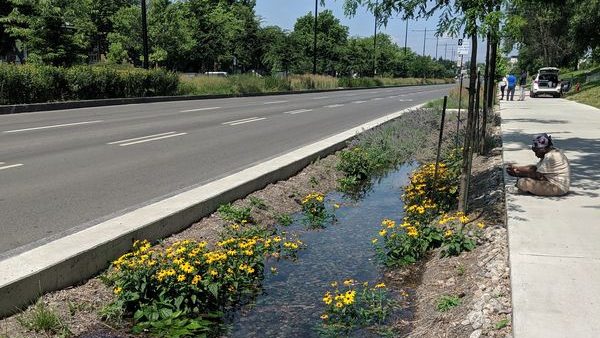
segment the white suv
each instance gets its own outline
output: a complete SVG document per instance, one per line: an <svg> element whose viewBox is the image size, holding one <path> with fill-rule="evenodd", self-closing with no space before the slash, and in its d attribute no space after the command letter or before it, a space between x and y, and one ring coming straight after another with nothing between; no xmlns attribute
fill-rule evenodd
<svg viewBox="0 0 600 338"><path fill-rule="evenodd" d="M561 83L559 80L559 69L552 67L546 67L538 70L536 77L534 79L530 93L530 97L536 97L540 95L546 94L551 95L554 97L560 97L562 93L561 90Z"/></svg>

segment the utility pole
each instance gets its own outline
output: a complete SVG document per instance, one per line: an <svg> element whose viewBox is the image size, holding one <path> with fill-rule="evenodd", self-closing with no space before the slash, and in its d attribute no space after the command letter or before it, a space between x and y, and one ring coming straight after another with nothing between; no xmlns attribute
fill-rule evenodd
<svg viewBox="0 0 600 338"><path fill-rule="evenodd" d="M148 40L147 29L146 6L146 0L141 0L141 11L142 29L143 51L143 68L148 70L149 66L149 61Z"/></svg>
<svg viewBox="0 0 600 338"><path fill-rule="evenodd" d="M317 52L317 22L318 0L315 0L315 6L314 25L314 29L313 50L313 75L316 75Z"/></svg>
<svg viewBox="0 0 600 338"><path fill-rule="evenodd" d="M427 28L425 28L424 31L423 46L423 52L422 54L424 57L425 53L425 46L427 34Z"/></svg>
<svg viewBox="0 0 600 338"><path fill-rule="evenodd" d="M436 61L438 57L438 47L439 41L439 37L440 36L436 37L436 43L435 56Z"/></svg>
<svg viewBox="0 0 600 338"><path fill-rule="evenodd" d="M408 19L407 17L406 22L405 34L404 49L404 54L406 57L407 53L407 43L408 27Z"/></svg>
<svg viewBox="0 0 600 338"><path fill-rule="evenodd" d="M374 27L374 33L373 52L373 77L377 76L376 75L376 50L377 32L378 14L377 9L378 11L378 1L376 1L376 3L374 13L375 20Z"/></svg>

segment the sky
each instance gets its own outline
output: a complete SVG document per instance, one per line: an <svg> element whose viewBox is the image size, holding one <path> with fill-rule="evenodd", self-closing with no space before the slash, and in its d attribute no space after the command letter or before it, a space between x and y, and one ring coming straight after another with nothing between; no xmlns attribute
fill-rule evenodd
<svg viewBox="0 0 600 338"><path fill-rule="evenodd" d="M291 31L297 19L309 13L314 16L314 0L256 0L255 12L262 20L262 26L275 25ZM350 36L372 36L374 32L374 16L364 8L359 8L355 16L351 18L345 16L343 10L343 0L327 0L325 6L319 6L319 12L328 9L340 20L341 24L348 27ZM407 46L420 55L423 51L424 32L427 28L427 37L425 41L425 54L435 57L436 53L436 39L434 35L439 17L432 17L427 20L409 21ZM399 46L403 48L407 23L398 17L392 17L389 21L387 27L380 27L377 31L390 35ZM453 53L457 47L457 39L445 39L439 38L437 52L438 57L452 59ZM483 62L485 58L485 43L480 40L478 51L478 61Z"/></svg>

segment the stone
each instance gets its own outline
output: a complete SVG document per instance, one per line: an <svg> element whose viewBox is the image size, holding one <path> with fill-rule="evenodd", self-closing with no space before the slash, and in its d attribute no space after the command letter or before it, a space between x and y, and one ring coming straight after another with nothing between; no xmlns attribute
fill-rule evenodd
<svg viewBox="0 0 600 338"><path fill-rule="evenodd" d="M482 327L483 323L483 316L482 312L478 311L475 311L470 313L467 317L473 329L476 330Z"/></svg>
<svg viewBox="0 0 600 338"><path fill-rule="evenodd" d="M482 330L479 329L474 331L470 334L469 338L480 338L481 334L482 334Z"/></svg>

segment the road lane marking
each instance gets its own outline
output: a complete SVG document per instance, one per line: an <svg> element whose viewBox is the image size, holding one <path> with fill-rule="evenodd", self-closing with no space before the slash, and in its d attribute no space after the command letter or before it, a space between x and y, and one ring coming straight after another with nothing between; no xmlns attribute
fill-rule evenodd
<svg viewBox="0 0 600 338"><path fill-rule="evenodd" d="M188 134L184 132L182 133L172 134L153 138L140 140L126 143L122 143L118 145L120 146L127 146L141 143L164 139L174 137L185 135Z"/></svg>
<svg viewBox="0 0 600 338"><path fill-rule="evenodd" d="M372 98L371 100L373 101L382 100L383 98L378 97L376 98Z"/></svg>
<svg viewBox="0 0 600 338"><path fill-rule="evenodd" d="M316 97L312 98L313 100L322 99L326 99L331 97L329 96L322 96L320 97Z"/></svg>
<svg viewBox="0 0 600 338"><path fill-rule="evenodd" d="M233 121L222 123L224 125L234 126L236 125L254 122L262 120L263 120L267 119L263 117L262 118L256 117L252 117L254 118L250 118L241 120Z"/></svg>
<svg viewBox="0 0 600 338"><path fill-rule="evenodd" d="M12 168L23 166L23 164L15 164L13 165L1 166L0 169L1 170ZM4 164L4 162L0 162L0 164Z"/></svg>
<svg viewBox="0 0 600 338"><path fill-rule="evenodd" d="M344 104L334 104L325 106L323 107L327 108L334 108L344 106Z"/></svg>
<svg viewBox="0 0 600 338"><path fill-rule="evenodd" d="M190 112L201 111L210 110L219 109L222 107L209 107L205 108L200 108L185 110L180 111L181 113Z"/></svg>
<svg viewBox="0 0 600 338"><path fill-rule="evenodd" d="M54 125L38 127L20 129L4 131L4 133L15 133L19 132L36 130L47 129L63 127L80 125L98 123L103 122L103 120L97 120L93 121L89 121L73 123L63 124Z"/></svg>
<svg viewBox="0 0 600 338"><path fill-rule="evenodd" d="M400 99L397 101L404 102L411 102L414 100L412 99Z"/></svg>
<svg viewBox="0 0 600 338"><path fill-rule="evenodd" d="M296 110L284 112L284 114L288 114L292 115L301 113L313 111L313 109L298 109L300 110Z"/></svg>
<svg viewBox="0 0 600 338"><path fill-rule="evenodd" d="M169 132L164 133L149 135L140 137L122 140L106 143L109 145L123 143L127 143L127 142L140 140L150 138L177 133L174 131Z"/></svg>
<svg viewBox="0 0 600 338"><path fill-rule="evenodd" d="M388 96L388 98L395 98L399 96L397 95L391 95L393 96Z"/></svg>
<svg viewBox="0 0 600 338"><path fill-rule="evenodd" d="M264 102L263 104L265 105L272 104L284 103L286 103L289 101L272 101L268 102Z"/></svg>
<svg viewBox="0 0 600 338"><path fill-rule="evenodd" d="M365 101L359 100L358 101L354 101L351 103L355 104L359 104L367 102Z"/></svg>

